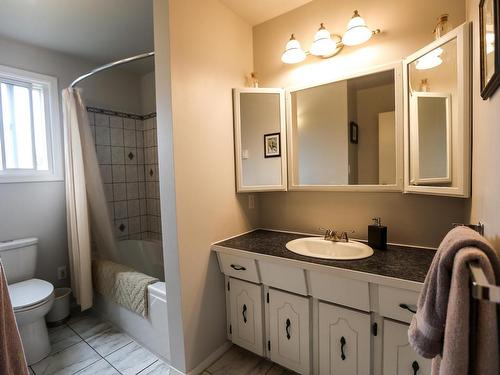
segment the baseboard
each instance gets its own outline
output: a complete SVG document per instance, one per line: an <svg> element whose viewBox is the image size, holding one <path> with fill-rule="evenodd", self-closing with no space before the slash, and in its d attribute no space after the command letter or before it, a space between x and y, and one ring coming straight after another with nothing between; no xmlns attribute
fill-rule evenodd
<svg viewBox="0 0 500 375"><path fill-rule="evenodd" d="M227 351L232 347L232 342L227 341L212 353L193 369L186 373L183 372L176 369L172 366L170 366L170 375L198 375L202 373L202 372L219 358Z"/></svg>

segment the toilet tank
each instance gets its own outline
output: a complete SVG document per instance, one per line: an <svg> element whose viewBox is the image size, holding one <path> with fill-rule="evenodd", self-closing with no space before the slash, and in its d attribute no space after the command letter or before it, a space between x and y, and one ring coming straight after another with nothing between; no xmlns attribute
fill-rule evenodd
<svg viewBox="0 0 500 375"><path fill-rule="evenodd" d="M1 259L8 283L10 284L34 278L37 256L37 248L38 238L27 238L25 239L21 239L6 241L0 241L0 259Z"/></svg>

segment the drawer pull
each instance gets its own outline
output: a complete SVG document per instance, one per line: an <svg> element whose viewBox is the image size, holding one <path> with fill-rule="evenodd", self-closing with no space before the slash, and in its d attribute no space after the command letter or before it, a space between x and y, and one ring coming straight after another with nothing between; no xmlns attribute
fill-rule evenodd
<svg viewBox="0 0 500 375"><path fill-rule="evenodd" d="M290 327L291 329L291 322L289 318L288 320L287 318L285 327L286 335L287 339L290 340L291 336Z"/></svg>
<svg viewBox="0 0 500 375"><path fill-rule="evenodd" d="M230 267L237 271L244 271L247 269L244 267L236 264L231 264Z"/></svg>
<svg viewBox="0 0 500 375"><path fill-rule="evenodd" d="M243 305L242 314L244 322L245 323L247 323L247 308L246 304Z"/></svg>
<svg viewBox="0 0 500 375"><path fill-rule="evenodd" d="M402 303L398 305L400 306L399 307L403 309L407 310L412 313L414 314L418 311L416 311L416 307L411 305L407 305L407 304Z"/></svg>
<svg viewBox="0 0 500 375"><path fill-rule="evenodd" d="M414 372L414 375L417 375L417 371L418 372L420 368L418 362L416 361L415 360L412 364L412 368Z"/></svg>
<svg viewBox="0 0 500 375"><path fill-rule="evenodd" d="M344 361L346 358L346 356L344 352L344 347L346 344L346 339L342 336L340 340L341 348L341 359Z"/></svg>

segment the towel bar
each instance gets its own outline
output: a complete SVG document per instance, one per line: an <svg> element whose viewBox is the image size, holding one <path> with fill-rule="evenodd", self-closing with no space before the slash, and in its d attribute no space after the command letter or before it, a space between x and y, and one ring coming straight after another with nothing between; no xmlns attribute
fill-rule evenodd
<svg viewBox="0 0 500 375"><path fill-rule="evenodd" d="M500 302L500 286L490 284L487 280L485 275L482 269L477 262L470 262L469 265L472 283L472 288L471 290L473 298L480 300L484 300L499 304Z"/></svg>

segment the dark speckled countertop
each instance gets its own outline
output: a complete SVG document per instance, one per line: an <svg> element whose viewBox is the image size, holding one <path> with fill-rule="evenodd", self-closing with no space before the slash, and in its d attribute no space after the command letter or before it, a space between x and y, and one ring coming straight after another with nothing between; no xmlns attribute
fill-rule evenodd
<svg viewBox="0 0 500 375"><path fill-rule="evenodd" d="M418 248L407 246L399 246L390 245L387 250L374 250L373 256L359 260L329 260L309 257L300 255L287 250L286 243L297 238L309 237L305 235L265 230L257 230L214 244L214 245L266 255L296 260L379 275L398 278L411 281L423 282L435 254L435 250Z"/></svg>

